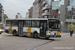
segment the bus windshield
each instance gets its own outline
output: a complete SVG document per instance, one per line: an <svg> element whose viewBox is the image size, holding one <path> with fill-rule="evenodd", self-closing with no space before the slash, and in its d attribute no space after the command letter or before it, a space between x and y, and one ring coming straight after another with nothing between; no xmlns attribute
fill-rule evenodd
<svg viewBox="0 0 75 50"><path fill-rule="evenodd" d="M60 22L56 21L49 21L49 29L52 30L59 30L60 28Z"/></svg>
<svg viewBox="0 0 75 50"><path fill-rule="evenodd" d="M0 29L4 29L4 26L2 25L0 25Z"/></svg>

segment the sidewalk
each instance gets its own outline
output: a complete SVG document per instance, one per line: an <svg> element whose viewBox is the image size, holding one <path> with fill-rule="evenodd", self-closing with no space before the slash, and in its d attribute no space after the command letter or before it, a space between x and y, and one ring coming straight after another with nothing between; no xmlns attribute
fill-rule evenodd
<svg viewBox="0 0 75 50"><path fill-rule="evenodd" d="M72 37L71 38L69 33L62 33L62 38L58 40L52 42L40 47L41 48L36 49L39 50L75 50L75 35L74 33ZM65 37L65 35L66 35L66 36Z"/></svg>

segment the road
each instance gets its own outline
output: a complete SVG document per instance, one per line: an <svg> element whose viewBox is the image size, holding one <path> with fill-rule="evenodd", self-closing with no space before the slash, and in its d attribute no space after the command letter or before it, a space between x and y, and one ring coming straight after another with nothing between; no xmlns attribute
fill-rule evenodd
<svg viewBox="0 0 75 50"><path fill-rule="evenodd" d="M29 49L33 47L37 46L41 44L47 43L48 42L53 40L38 39L34 38L22 37L15 36L8 34L4 33L0 35L0 50L22 50Z"/></svg>
<svg viewBox="0 0 75 50"><path fill-rule="evenodd" d="M50 50L51 49L51 50L54 50L54 47L58 45L59 46L63 47L64 45L60 45L61 44L65 43L65 41L68 42L66 41L67 36L69 36L69 34L62 34L62 38L61 39L55 39L55 40L49 39L49 40L46 40L46 39L36 39L36 38L29 38L29 37L18 37L18 36L14 36L10 34L6 34L6 33L4 33L0 35L0 50L36 50L37 49L37 50ZM66 46L67 43L65 45ZM73 50L74 48L72 48ZM65 41L64 40L65 39ZM56 44L56 45L55 45ZM59 44L59 45L58 44ZM70 47L71 47L71 46ZM72 46L73 47L73 46ZM53 47L53 48L52 48ZM71 48L70 48L71 49ZM57 50L58 50L58 49ZM59 50L60 50L60 49Z"/></svg>

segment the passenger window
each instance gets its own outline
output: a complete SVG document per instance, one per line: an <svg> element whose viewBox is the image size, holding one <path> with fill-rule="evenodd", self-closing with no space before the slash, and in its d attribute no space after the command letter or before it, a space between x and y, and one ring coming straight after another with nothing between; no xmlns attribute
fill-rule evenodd
<svg viewBox="0 0 75 50"><path fill-rule="evenodd" d="M39 27L39 22L41 21L32 21L32 27Z"/></svg>
<svg viewBox="0 0 75 50"><path fill-rule="evenodd" d="M31 21L24 21L24 27L31 27Z"/></svg>
<svg viewBox="0 0 75 50"><path fill-rule="evenodd" d="M18 26L18 21L13 20L12 22L12 26Z"/></svg>
<svg viewBox="0 0 75 50"><path fill-rule="evenodd" d="M11 26L11 21L10 20L6 20L6 26Z"/></svg>

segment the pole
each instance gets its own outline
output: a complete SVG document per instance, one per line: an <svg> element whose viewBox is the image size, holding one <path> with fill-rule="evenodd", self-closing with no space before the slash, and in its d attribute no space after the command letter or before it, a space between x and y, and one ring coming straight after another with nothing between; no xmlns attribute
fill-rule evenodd
<svg viewBox="0 0 75 50"><path fill-rule="evenodd" d="M72 16L72 29L73 27L73 14Z"/></svg>

